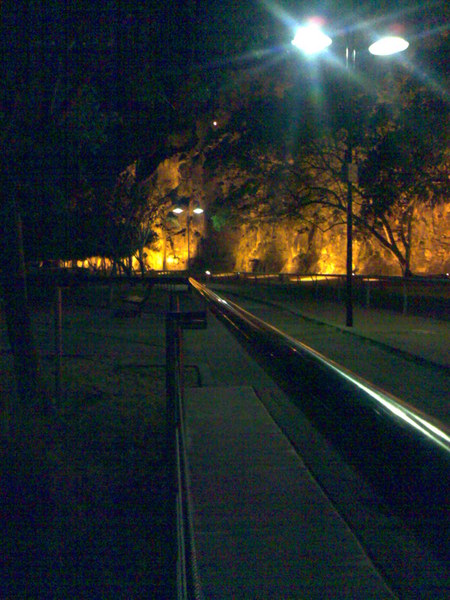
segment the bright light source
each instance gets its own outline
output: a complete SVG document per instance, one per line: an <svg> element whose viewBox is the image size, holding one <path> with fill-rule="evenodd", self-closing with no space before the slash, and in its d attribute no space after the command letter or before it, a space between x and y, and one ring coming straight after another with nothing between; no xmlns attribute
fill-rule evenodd
<svg viewBox="0 0 450 600"><path fill-rule="evenodd" d="M406 40L400 37L396 36L388 36L380 39L369 47L369 52L374 55L382 56L386 56L398 53L403 51L408 48L409 44Z"/></svg>
<svg viewBox="0 0 450 600"><path fill-rule="evenodd" d="M292 41L292 44L306 54L312 55L321 51L331 45L332 41L330 37L323 33L317 25L309 24L309 25L298 28Z"/></svg>
<svg viewBox="0 0 450 600"><path fill-rule="evenodd" d="M199 207L197 207L193 209L193 213L198 214L202 214L204 212L202 208L198 206Z"/></svg>
<svg viewBox="0 0 450 600"><path fill-rule="evenodd" d="M180 214L185 211L180 207L175 207L177 208L174 208L172 212L176 214Z"/></svg>

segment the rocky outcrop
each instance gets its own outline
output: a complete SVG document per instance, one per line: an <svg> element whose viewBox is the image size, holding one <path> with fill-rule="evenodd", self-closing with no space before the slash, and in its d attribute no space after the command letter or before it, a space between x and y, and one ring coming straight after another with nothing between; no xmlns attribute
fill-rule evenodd
<svg viewBox="0 0 450 600"><path fill-rule="evenodd" d="M244 214L219 223L214 219L218 197L225 199L240 173L216 170L212 173L204 168L204 156L197 148L188 153L177 155L160 164L157 173L157 188L167 194L171 193L175 205L178 197L186 197L202 206L205 212L197 217L191 214L189 233L189 253L192 264L212 270L275 272L344 273L346 268L346 226L330 211L315 208L301 218L268 219L263 209ZM416 215L413 226L413 240L411 266L414 274L436 274L450 272L450 204L446 204L431 208L425 208ZM186 267L188 256L186 215L181 215L172 223L170 233L163 228L158 231L158 240L147 253L148 266L157 269L164 267L178 269ZM355 232L353 244L354 270L359 274L401 275L399 262L373 238L363 237Z"/></svg>
<svg viewBox="0 0 450 600"><path fill-rule="evenodd" d="M235 244L226 243L227 251L232 254L226 258L226 265L238 271L281 272L325 273L344 273L346 269L346 228L342 225L324 231L312 226L306 231L303 222L285 221L270 225L262 223L246 224L236 228L232 234ZM450 272L449 235L449 222L450 210L447 206L423 210L415 226L414 243L412 251L411 271L415 274L438 274ZM394 256L386 250L374 239L363 239L356 235L353 241L353 259L354 271L359 274L401 275L400 265ZM230 233L223 230L219 236L215 235L208 242L220 246Z"/></svg>

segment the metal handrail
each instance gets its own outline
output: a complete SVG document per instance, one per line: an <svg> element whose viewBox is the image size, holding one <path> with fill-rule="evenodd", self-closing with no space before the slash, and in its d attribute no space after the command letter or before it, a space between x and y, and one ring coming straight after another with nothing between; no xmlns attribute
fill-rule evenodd
<svg viewBox="0 0 450 600"><path fill-rule="evenodd" d="M188 282L207 302L213 313L224 322L279 385L336 442L368 477L384 491L386 498L416 511L420 505L420 511L442 516L448 501L448 478L450 471L450 431L444 424L372 384L302 343L261 320L232 302L222 298L191 277Z"/></svg>
<svg viewBox="0 0 450 600"><path fill-rule="evenodd" d="M166 336L166 437L167 488L169 507L169 517L174 526L171 532L168 563L169 577L169 584L177 600L201 600L202 596L196 560L191 510L189 473L187 467L186 438L184 423L183 388L182 382L183 374L182 329L188 327L202 327L202 313L196 312L167 311L165 332Z"/></svg>

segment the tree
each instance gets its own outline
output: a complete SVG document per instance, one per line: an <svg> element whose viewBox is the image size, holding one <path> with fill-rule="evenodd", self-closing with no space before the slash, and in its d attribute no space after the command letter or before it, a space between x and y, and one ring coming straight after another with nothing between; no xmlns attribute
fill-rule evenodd
<svg viewBox="0 0 450 600"><path fill-rule="evenodd" d="M20 213L17 207L16 185L4 176L1 187L2 191L0 213L0 253L2 257L0 268L0 280L3 299L2 311L5 315L9 339L14 360L14 368L17 391L21 401L21 406L13 408L16 418L21 418L23 412L39 412L48 408L43 393L40 375L40 362L32 331L31 321L28 305L23 247L22 228Z"/></svg>
<svg viewBox="0 0 450 600"><path fill-rule="evenodd" d="M14 361L19 393L24 407L42 404L38 354L31 330L26 288L24 247L30 258L77 258L88 255L99 243L106 222L98 217L108 212L95 204L99 201L106 203L117 178L127 165L144 156L150 167L159 161L164 138L173 119L167 92L169 86L161 75L161 49L169 51L165 31L154 27L160 17L169 14L170 7L157 2L130 4L123 2L92 3L81 0L62 3L55 0L7 1L1 3L0 46L2 59L0 66L0 170L1 174L0 221L2 260L0 264L3 304Z"/></svg>
<svg viewBox="0 0 450 600"><path fill-rule="evenodd" d="M266 83L263 94L248 96L230 118L226 134L221 131L221 141L207 147L205 167L210 170L225 167L234 173L224 197L217 196L215 221L223 225L224 219L250 219L309 218L309 207L326 208L327 212L315 211L314 224L325 228L345 224L347 212L346 162L349 144L353 147L359 169L359 180L352 183L354 224L356 235L373 239L394 256L405 276L410 273L411 255L414 245L414 220L421 206L430 206L448 197L448 143L447 139L448 103L408 74L391 70L389 79L390 97L393 84L398 88L394 103L381 102L375 93L367 94L351 80L330 75L322 81L320 101L308 93L312 83L304 78L294 86L286 85L278 94ZM381 80L375 88L383 90Z"/></svg>
<svg viewBox="0 0 450 600"><path fill-rule="evenodd" d="M1 249L0 276L4 311L12 351L21 412L33 412L48 407L41 385L39 358L32 332L26 285L24 243L22 223L26 223L26 234L32 229L39 235L46 223L53 222L57 242L63 241L63 252L68 252L67 242L71 236L61 234L69 223L66 219L75 190L86 184L86 166L104 142L105 125L92 94L95 69L87 68L92 57L83 49L81 38L82 22L71 22L69 7L56 2L4 2L1 6L0 43L2 58L0 84L0 174L0 213ZM105 170L97 170L97 174L104 181Z"/></svg>
<svg viewBox="0 0 450 600"><path fill-rule="evenodd" d="M132 272L132 260L135 255L139 263L142 276L145 272L144 248L152 243L156 235L153 228L158 217L159 205L151 201L148 186L145 182L141 183L136 181L136 165L132 165L121 174L113 191L107 194L107 198L97 203L97 211L96 218L100 225L98 230L102 232L98 239L98 251L100 255L109 257L113 264L113 272L118 267L122 268L129 276Z"/></svg>
<svg viewBox="0 0 450 600"><path fill-rule="evenodd" d="M22 412L41 410L44 406L40 376L39 358L32 332L30 314L28 309L20 206L21 196L25 190L23 174L27 172L27 163L33 147L33 134L36 130L36 121L43 117L37 94L40 89L37 83L43 75L35 73L36 62L32 47L32 29L35 25L32 7L1 5L1 47L3 59L1 78L2 123L0 143L1 153L0 246L2 257L0 264L0 277L3 299L3 305L14 362L14 368L18 393L21 400L21 410L16 409L16 417ZM21 9L24 17L23 30L17 25Z"/></svg>
<svg viewBox="0 0 450 600"><path fill-rule="evenodd" d="M410 265L414 242L413 226L416 213L424 206L432 206L447 199L449 190L449 157L447 140L448 122L448 105L422 88L417 90L398 116L385 120L383 106L379 108L376 115L378 123L372 142L373 146L362 163L360 171L360 188L364 199L359 216L363 226L371 232L377 239L395 255L405 275L409 275L411 271Z"/></svg>
<svg viewBox="0 0 450 600"><path fill-rule="evenodd" d="M395 107L384 104L371 103L365 100L353 109L352 116L358 127L329 128L322 137L310 141L295 162L294 180L291 184L291 194L298 199L300 208L312 205L326 206L342 216L344 222L347 209L347 200L344 182L345 176L347 141L349 137L358 157L359 177L352 185L354 200L354 226L361 236L373 238L396 258L404 275L411 274L411 255L414 244L414 218L421 207L431 206L448 198L448 150L445 125L448 121L448 105L422 86L412 85L411 78L403 78L400 96L405 98L401 105Z"/></svg>

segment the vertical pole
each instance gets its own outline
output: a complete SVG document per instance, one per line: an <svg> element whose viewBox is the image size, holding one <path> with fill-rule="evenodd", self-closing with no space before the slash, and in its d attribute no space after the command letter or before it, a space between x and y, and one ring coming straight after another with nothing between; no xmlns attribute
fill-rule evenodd
<svg viewBox="0 0 450 600"><path fill-rule="evenodd" d="M352 230L353 224L353 205L352 187L355 177L355 172L353 162L352 132L353 122L348 125L347 134L346 167L347 189L347 225L346 229L347 245L346 270L346 326L353 327L353 286L352 278L353 256L353 234ZM354 70L356 65L356 50L352 48L347 43L346 54L346 67L347 71ZM353 120L353 99L350 97L350 119Z"/></svg>
<svg viewBox="0 0 450 600"><path fill-rule="evenodd" d="M189 210L188 208L187 223L187 266L188 274L190 271L190 217Z"/></svg>
<svg viewBox="0 0 450 600"><path fill-rule="evenodd" d="M166 447L167 453L167 465L172 464L173 460L173 453L172 455L173 446L174 424L175 420L174 416L175 412L176 394L176 333L174 320L170 312L166 314L166 394L166 437L167 443Z"/></svg>
<svg viewBox="0 0 450 600"><path fill-rule="evenodd" d="M370 280L369 277L366 281L366 308L370 308Z"/></svg>
<svg viewBox="0 0 450 600"><path fill-rule="evenodd" d="M347 232L346 277L346 326L351 327L353 326L353 302L352 269L353 258L352 245L352 224L353 220L352 201L352 185L349 179L349 174L347 171ZM351 163L351 158L346 166L349 167ZM349 149L350 155L351 157L351 149Z"/></svg>
<svg viewBox="0 0 450 600"><path fill-rule="evenodd" d="M402 314L407 314L408 310L408 298L407 283L405 277L403 277L403 299Z"/></svg>
<svg viewBox="0 0 450 600"><path fill-rule="evenodd" d="M58 285L56 289L55 306L55 383L55 398L57 406L59 406L61 402L62 392L62 385L61 381L62 377L62 298L61 289Z"/></svg>
<svg viewBox="0 0 450 600"><path fill-rule="evenodd" d="M164 236L163 241L163 253L162 270L165 272L167 269L167 232L165 231L163 231Z"/></svg>
<svg viewBox="0 0 450 600"><path fill-rule="evenodd" d="M166 490L168 521L166 548L166 564L170 590L175 596L177 572L177 552L176 481L176 420L175 413L177 389L176 326L172 313L167 313L165 326L166 340Z"/></svg>
<svg viewBox="0 0 450 600"><path fill-rule="evenodd" d="M111 273L109 284L109 292L108 305L107 305L109 308L112 307L114 299L114 288L113 277Z"/></svg>

